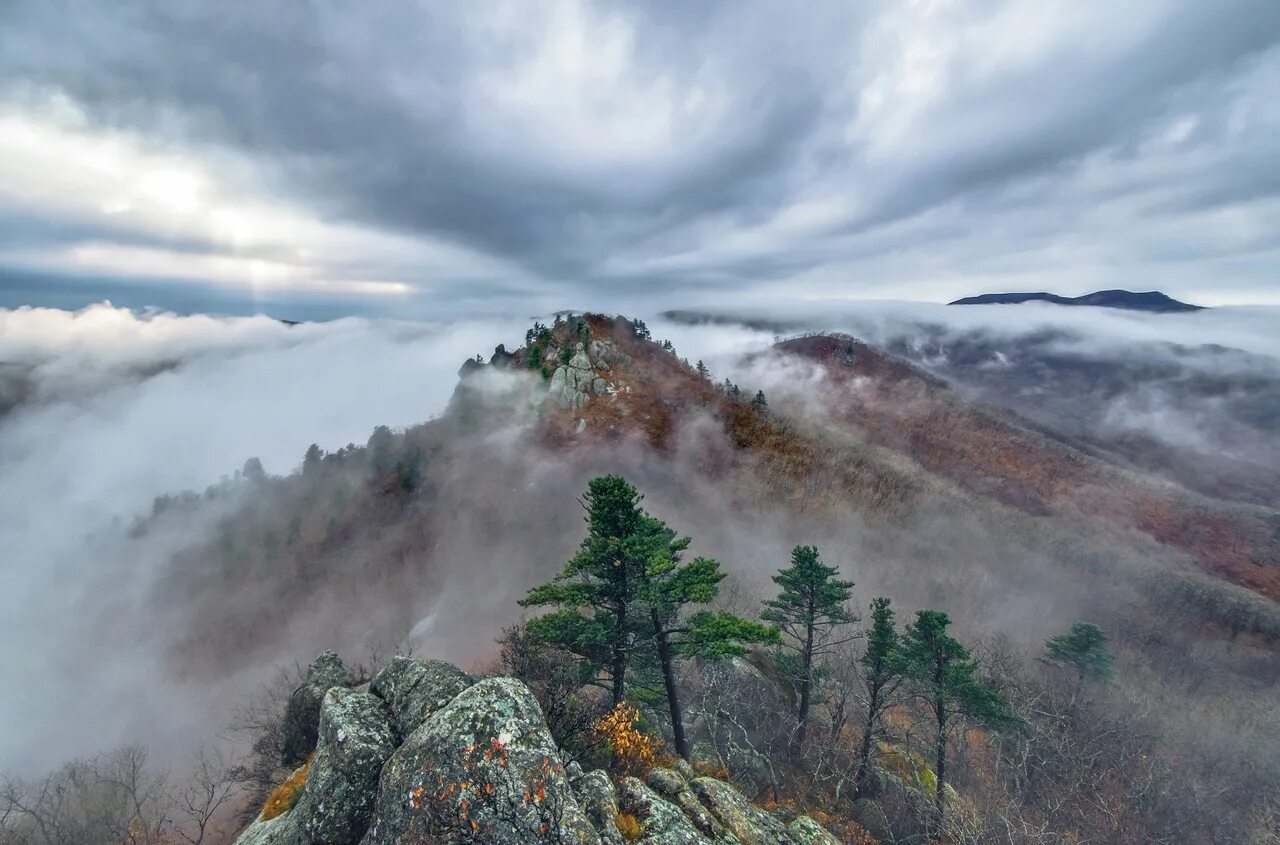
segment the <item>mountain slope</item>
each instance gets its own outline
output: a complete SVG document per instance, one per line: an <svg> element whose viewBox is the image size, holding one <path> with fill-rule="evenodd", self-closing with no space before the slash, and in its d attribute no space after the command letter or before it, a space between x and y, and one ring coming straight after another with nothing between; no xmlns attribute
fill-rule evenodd
<svg viewBox="0 0 1280 845"><path fill-rule="evenodd" d="M1184 611L1234 632L1278 633L1280 516L1273 510L1218 502L1114 465L1010 414L972 403L925 372L847 337L817 336L787 340L764 357L787 375L770 383L767 410L714 384L622 320L593 315L560 324L515 353L497 352L488 366L469 363L449 410L439 419L310 460L292 477L245 478L207 539L198 531L156 589L157 614L180 632L170 649L184 672L227 671L289 643L338 643L440 632L445 656L466 662L488 653L493 619L513 619L516 598L570 554L578 526L570 504L593 474L621 471L646 491L660 512L699 536L707 552L727 558L750 578L762 577L791 543L833 543L878 588L922 602L961 598L977 612L998 601L1042 605L1049 594L1067 615L1077 600L1118 607L1135 600ZM137 529L166 528L203 504L180 499ZM491 586L462 605L437 605L432 597L476 580ZM1267 598L1204 579L1196 568ZM474 635L480 617L490 634Z"/></svg>

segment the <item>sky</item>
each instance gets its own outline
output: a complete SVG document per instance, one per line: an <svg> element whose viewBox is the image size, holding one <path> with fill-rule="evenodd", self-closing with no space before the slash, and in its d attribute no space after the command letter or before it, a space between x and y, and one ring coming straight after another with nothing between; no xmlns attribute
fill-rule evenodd
<svg viewBox="0 0 1280 845"><path fill-rule="evenodd" d="M134 308L323 319L354 315L424 318L539 313L558 308L654 312L662 307L862 299L943 301L972 293L1006 290L1156 289L1205 305L1280 302L1280 5L1272 0L1154 0L1126 3L893 0L889 2L740 3L498 2L478 4L267 2L11 0L0 5L0 307L43 305L72 309L105 299Z"/></svg>

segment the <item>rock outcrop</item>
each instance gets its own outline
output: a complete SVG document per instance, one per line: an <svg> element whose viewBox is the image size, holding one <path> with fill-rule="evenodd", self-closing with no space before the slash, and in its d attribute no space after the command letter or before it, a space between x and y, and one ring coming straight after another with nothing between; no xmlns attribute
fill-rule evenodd
<svg viewBox="0 0 1280 845"><path fill-rule="evenodd" d="M549 391L553 400L563 407L570 408L581 408L588 404L596 382L595 365L586 353L584 344L579 341L575 352L566 363L556 369L552 375ZM601 392L607 392L607 381L602 387Z"/></svg>
<svg viewBox="0 0 1280 845"><path fill-rule="evenodd" d="M652 845L830 845L838 841L806 816L785 820L757 807L729 783L696 775L686 762L650 771L646 781L628 776L615 784L604 771L583 772L576 762L565 761L530 690L515 678L474 679L450 664L397 657L379 670L367 688L349 689L347 673L335 655L326 652L307 672L307 681L290 699L289 712L299 727L298 747L305 747L304 727L315 692L323 687L314 728L314 752L304 786L292 808L274 819L254 821L236 840L236 845L417 845L428 842L469 842L495 845L623 845L626 840ZM627 813L628 840L617 823Z"/></svg>
<svg viewBox="0 0 1280 845"><path fill-rule="evenodd" d="M407 737L433 713L448 704L458 694L475 683L474 679L453 665L440 661L422 660L397 655L375 674L370 685L370 692L384 700L390 709L392 724L399 742Z"/></svg>
<svg viewBox="0 0 1280 845"><path fill-rule="evenodd" d="M316 745L322 703L327 692L334 687L346 687L350 682L349 673L336 653L328 650L317 657L306 671L303 682L291 695L286 708L283 725L282 765L292 767L302 763L311 753Z"/></svg>
<svg viewBox="0 0 1280 845"><path fill-rule="evenodd" d="M331 688L322 705L317 746L303 793L292 813L298 817L300 828L310 842L338 845L356 845L367 830L372 813L383 765L396 748L386 703L370 693Z"/></svg>
<svg viewBox="0 0 1280 845"><path fill-rule="evenodd" d="M556 843L560 845L600 845L600 837L581 809L568 782L563 763L534 697L521 682L508 678L487 679L467 689L421 724L391 757L383 769L376 814L365 841L366 845L406 845L443 838L454 830L473 831L481 841L495 843Z"/></svg>

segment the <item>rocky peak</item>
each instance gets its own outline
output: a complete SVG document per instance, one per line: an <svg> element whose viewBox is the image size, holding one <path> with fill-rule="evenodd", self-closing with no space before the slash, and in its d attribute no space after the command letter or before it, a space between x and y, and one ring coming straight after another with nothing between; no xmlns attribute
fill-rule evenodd
<svg viewBox="0 0 1280 845"><path fill-rule="evenodd" d="M378 672L366 690L348 688L349 677L337 656L328 651L307 671L308 679L289 702L290 713L310 707L310 696L328 684L321 694L311 748L299 749L309 761L304 781L282 815L253 822L236 841L237 845L413 845L426 842L464 842L497 845L622 845L616 819L624 812L639 829L638 842L659 845L834 845L839 841L806 817L785 820L754 805L733 786L715 778L699 777L682 761L673 769L654 769L644 781L629 776L616 783L602 770L585 772L554 743L537 700L523 683L513 678L491 678L477 682L451 664L397 656Z"/></svg>

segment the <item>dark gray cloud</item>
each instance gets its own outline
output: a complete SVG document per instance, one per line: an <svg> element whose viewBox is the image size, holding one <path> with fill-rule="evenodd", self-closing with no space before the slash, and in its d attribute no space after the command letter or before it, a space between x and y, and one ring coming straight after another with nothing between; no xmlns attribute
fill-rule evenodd
<svg viewBox="0 0 1280 845"><path fill-rule="evenodd" d="M1159 287L1202 301L1277 300L1280 110L1272 94L1280 82L1280 7L1268 0L1166 1L1117 9L1053 2L810 4L803 9L733 4L513 3L476 5L139 2L103 5L77 0L17 1L0 13L0 99L11 139L30 131L25 160L37 163L50 134L77 160L104 138L114 145L106 187L98 170L0 193L0 262L12 267L122 272L140 257L125 250L74 251L85 242L155 246L153 276L171 277L195 255L229 260L194 262L190 276L232 285L263 260L284 290L334 282L344 296L365 297L365 282L428 292L437 306L470 289L545 306L576 297L703 300L748 287L758 295L941 297L994 288L1052 287L1071 294L1103 286ZM247 205L264 218L294 221L257 238L227 238L218 213ZM129 179L176 168L197 173L198 191L165 181L133 197ZM51 203L48 196L102 194L99 206ZM147 208L179 203L158 222Z"/></svg>

